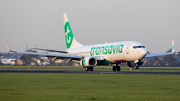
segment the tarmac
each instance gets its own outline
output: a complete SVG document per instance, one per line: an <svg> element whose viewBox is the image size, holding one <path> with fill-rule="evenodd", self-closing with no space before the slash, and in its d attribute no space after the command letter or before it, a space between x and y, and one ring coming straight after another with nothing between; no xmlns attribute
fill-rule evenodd
<svg viewBox="0 0 180 101"><path fill-rule="evenodd" d="M59 71L47 70L49 71L43 70L0 70L0 73L66 73L81 74L134 74L138 75L143 74L155 74L170 75L180 75L180 72L141 72L137 71L139 72L135 71L122 71L118 72L108 71L101 71L103 72L99 71Z"/></svg>

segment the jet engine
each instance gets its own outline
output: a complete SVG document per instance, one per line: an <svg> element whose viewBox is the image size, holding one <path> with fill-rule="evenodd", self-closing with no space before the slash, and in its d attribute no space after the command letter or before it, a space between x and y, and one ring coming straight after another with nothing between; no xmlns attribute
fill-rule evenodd
<svg viewBox="0 0 180 101"><path fill-rule="evenodd" d="M136 63L132 62L127 62L127 66L132 67L130 68L134 68L136 65Z"/></svg>
<svg viewBox="0 0 180 101"><path fill-rule="evenodd" d="M127 62L127 65L132 68L134 68L138 66L141 66L143 64L143 60L138 60L140 61L136 63L132 62Z"/></svg>
<svg viewBox="0 0 180 101"><path fill-rule="evenodd" d="M83 59L81 59L80 64L81 66L86 67L93 67L97 65L97 60L95 58L91 57L87 57Z"/></svg>

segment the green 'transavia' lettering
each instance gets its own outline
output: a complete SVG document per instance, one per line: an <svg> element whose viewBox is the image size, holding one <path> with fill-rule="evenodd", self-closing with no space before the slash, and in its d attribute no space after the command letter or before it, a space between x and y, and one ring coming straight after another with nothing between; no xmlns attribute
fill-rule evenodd
<svg viewBox="0 0 180 101"><path fill-rule="evenodd" d="M90 51L90 55L92 56L97 55L104 55L111 54L122 53L123 51L124 44L118 43L120 44L107 46L95 47L93 46Z"/></svg>

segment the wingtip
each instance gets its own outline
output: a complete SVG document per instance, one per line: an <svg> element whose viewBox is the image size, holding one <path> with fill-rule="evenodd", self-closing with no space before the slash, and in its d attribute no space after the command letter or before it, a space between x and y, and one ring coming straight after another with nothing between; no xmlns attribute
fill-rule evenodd
<svg viewBox="0 0 180 101"><path fill-rule="evenodd" d="M10 52L15 52L11 50L5 38L4 40L7 47Z"/></svg>
<svg viewBox="0 0 180 101"><path fill-rule="evenodd" d="M176 52L175 49L174 40L172 40L172 52L175 53Z"/></svg>

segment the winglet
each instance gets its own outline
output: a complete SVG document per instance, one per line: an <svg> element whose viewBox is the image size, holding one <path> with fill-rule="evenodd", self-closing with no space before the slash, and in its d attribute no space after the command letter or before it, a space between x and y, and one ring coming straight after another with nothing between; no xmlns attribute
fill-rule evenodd
<svg viewBox="0 0 180 101"><path fill-rule="evenodd" d="M12 51L9 46L5 39L4 40L7 47L10 52L15 52L17 51Z"/></svg>
<svg viewBox="0 0 180 101"><path fill-rule="evenodd" d="M175 53L175 51L174 40L172 40L172 52Z"/></svg>

